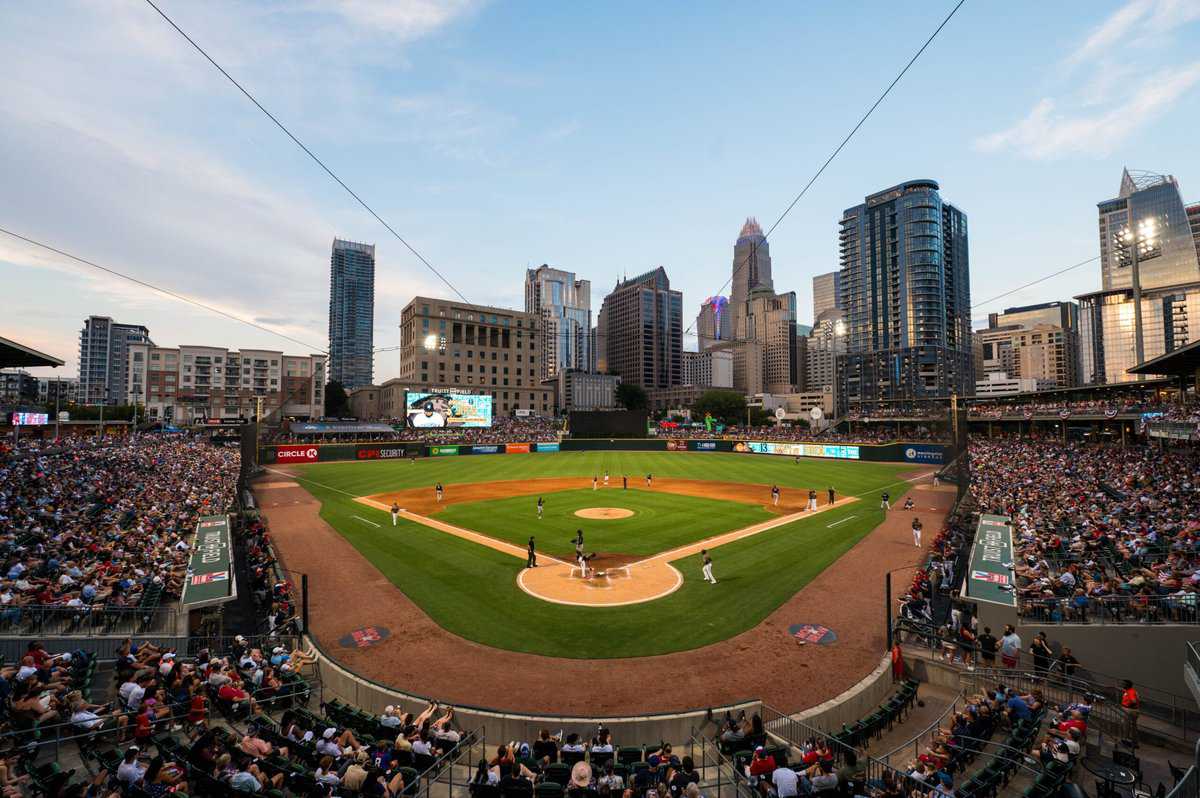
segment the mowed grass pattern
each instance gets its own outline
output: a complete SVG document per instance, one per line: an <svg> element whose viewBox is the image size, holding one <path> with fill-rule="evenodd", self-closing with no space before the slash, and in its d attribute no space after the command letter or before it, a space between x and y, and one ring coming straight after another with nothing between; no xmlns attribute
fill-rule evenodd
<svg viewBox="0 0 1200 798"><path fill-rule="evenodd" d="M588 489L545 494L544 517L538 521L536 513L537 496L522 496L508 499L452 504L436 515L438 519L523 546L533 534L539 551L561 558L573 557L576 530L583 529L586 551L630 555L651 555L774 517L761 506L637 489ZM573 514L577 510L595 507L613 507L631 510L635 515L624 519L602 520L581 518Z"/></svg>
<svg viewBox="0 0 1200 798"><path fill-rule="evenodd" d="M714 453L578 452L574 453L453 457L391 462L317 464L298 468L300 483L322 502L321 515L403 592L448 631L489 646L543 655L582 658L645 656L695 648L722 640L755 626L881 522L877 493L886 489L899 496L903 489L898 474L915 466L811 460L794 463L790 458ZM713 553L718 586L702 582L698 555L674 562L685 577L683 587L661 600L623 607L573 607L549 603L526 594L515 584L522 560L409 521L393 528L386 512L355 503L352 497L414 487L542 477L602 475L605 469L618 478L623 473L641 478L648 472L663 476L780 485L784 490L835 487L840 495L855 495L864 499L715 549ZM380 524L377 529L354 518L358 515ZM528 526L536 530L536 519L529 517ZM854 517L829 529L829 523Z"/></svg>

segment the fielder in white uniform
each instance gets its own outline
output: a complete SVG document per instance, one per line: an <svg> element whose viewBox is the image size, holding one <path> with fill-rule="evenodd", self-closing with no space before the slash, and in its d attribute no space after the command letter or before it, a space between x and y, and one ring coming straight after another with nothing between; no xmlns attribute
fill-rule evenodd
<svg viewBox="0 0 1200 798"><path fill-rule="evenodd" d="M713 574L713 563L712 559L705 549L701 552L703 560L702 573L705 581L711 584L718 584Z"/></svg>

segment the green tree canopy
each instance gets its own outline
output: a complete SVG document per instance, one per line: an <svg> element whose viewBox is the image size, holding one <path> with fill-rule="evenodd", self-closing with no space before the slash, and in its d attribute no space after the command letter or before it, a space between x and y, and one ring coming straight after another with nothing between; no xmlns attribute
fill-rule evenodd
<svg viewBox="0 0 1200 798"><path fill-rule="evenodd" d="M705 414L710 414L718 421L727 425L744 424L746 420L746 401L744 396L738 392L729 390L709 390L700 395L692 407L694 420L703 421Z"/></svg>
<svg viewBox="0 0 1200 798"><path fill-rule="evenodd" d="M617 387L615 397L618 404L628 410L645 410L648 406L648 398L644 389L640 386L635 384L623 382Z"/></svg>
<svg viewBox="0 0 1200 798"><path fill-rule="evenodd" d="M340 381L329 381L325 387L324 415L330 417L348 416L350 412L349 399L344 387Z"/></svg>

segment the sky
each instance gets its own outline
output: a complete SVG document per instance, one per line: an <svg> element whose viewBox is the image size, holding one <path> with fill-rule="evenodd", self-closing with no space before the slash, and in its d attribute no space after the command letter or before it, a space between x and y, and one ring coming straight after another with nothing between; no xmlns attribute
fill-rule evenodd
<svg viewBox="0 0 1200 798"><path fill-rule="evenodd" d="M772 3L672 2L539 3L474 0L279 0L263 2L156 0L170 16L298 136L472 302L521 308L525 268L548 263L593 281L593 313L616 280L661 265L684 295L685 325L730 276L734 241L747 215L772 224L953 5L953 1ZM298 354L327 348L329 251L334 236L377 244L375 347L396 346L400 311L413 295L448 296L450 291L141 0L64 0L0 6L0 166L0 226L276 329L303 346L148 291L0 234L0 284L10 286L0 314L0 334L61 357L75 374L79 330L90 313L147 325L156 344L270 348ZM987 304L994 296L1099 253L1095 203L1116 195L1123 166L1176 175L1187 201L1200 201L1200 0L969 0L771 237L775 289L797 291L801 322L811 321L811 277L837 268L837 219L866 195L908 179L932 177L969 218L973 316L982 327L990 310L1072 296L1100 288L1096 263ZM377 355L376 382L398 374L398 352Z"/></svg>

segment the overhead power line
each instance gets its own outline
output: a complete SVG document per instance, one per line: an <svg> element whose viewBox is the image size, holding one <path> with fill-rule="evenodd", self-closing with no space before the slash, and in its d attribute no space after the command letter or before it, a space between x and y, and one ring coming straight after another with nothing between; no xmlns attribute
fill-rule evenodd
<svg viewBox="0 0 1200 798"><path fill-rule="evenodd" d="M470 301L423 255L403 237L344 181L237 80L157 5L151 0L146 0L147 4L151 7L184 39L251 102L310 158L422 263L430 271L435 275L455 294L465 303Z"/></svg>
<svg viewBox="0 0 1200 798"><path fill-rule="evenodd" d="M947 15L895 77L879 97L866 111L781 214L764 234L764 239L768 239L771 235L861 128L964 4L967 0L959 0ZM750 257L754 254L753 249L715 294L720 295L742 269L748 264ZM687 329L691 332L694 323Z"/></svg>
<svg viewBox="0 0 1200 798"><path fill-rule="evenodd" d="M185 303L192 305L305 347L315 353L328 354L327 350L280 332L262 324L239 316L179 293L148 282L45 243L0 227L0 232L19 240L76 262L151 290Z"/></svg>
<svg viewBox="0 0 1200 798"><path fill-rule="evenodd" d="M1056 271L1030 282L1000 294L984 301L976 303L971 306L972 310L1018 292L1035 285L1091 263L1100 260L1101 256L1098 255L1093 257Z"/></svg>

